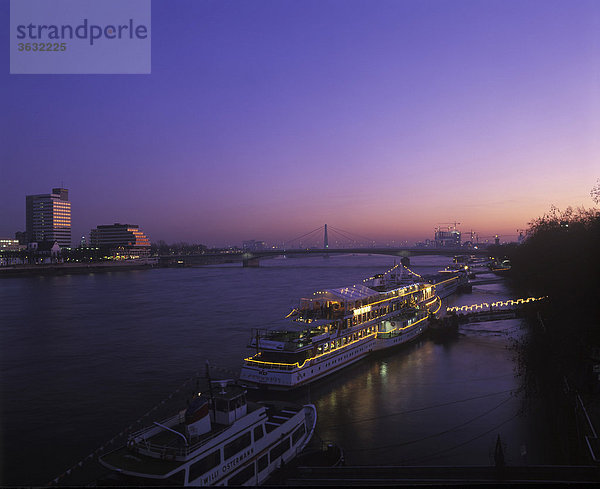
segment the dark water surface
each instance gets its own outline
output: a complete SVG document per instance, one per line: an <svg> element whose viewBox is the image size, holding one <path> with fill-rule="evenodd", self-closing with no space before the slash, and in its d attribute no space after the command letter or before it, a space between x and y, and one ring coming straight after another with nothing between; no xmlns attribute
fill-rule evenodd
<svg viewBox="0 0 600 489"><path fill-rule="evenodd" d="M98 448L201 369L206 361L238 373L252 328L276 326L300 298L318 289L352 285L393 265L393 258L372 256L347 256L343 257L267 260L257 270L231 266L122 272L54 277L13 278L0 281L0 356L1 484L44 484ZM511 341L525 332L520 319L463 325L459 338L440 345L423 339L409 345L374 355L299 393L300 400L314 402L318 409L318 437L341 444L349 464L406 464L449 465L489 464L496 438L500 433L509 463L548 463L546 434L535 412L519 416L520 401ZM476 287L472 293L451 297L451 306L510 298L512 294L503 283ZM420 273L431 273L451 261L441 257L413 257L411 268Z"/></svg>

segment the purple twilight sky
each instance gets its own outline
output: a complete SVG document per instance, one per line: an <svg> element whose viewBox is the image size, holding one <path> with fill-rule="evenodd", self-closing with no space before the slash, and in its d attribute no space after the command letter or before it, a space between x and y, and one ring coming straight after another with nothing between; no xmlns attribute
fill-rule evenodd
<svg viewBox="0 0 600 489"><path fill-rule="evenodd" d="M384 242L430 238L437 223L459 220L461 230L515 237L516 230L551 208L594 204L588 194L600 175L600 1L464 0L250 0L165 0L152 2L152 75L9 75L8 29L1 29L0 120L0 238L25 229L25 194L46 193L62 183L69 188L73 211L73 242L97 225L123 222L139 224L152 240L185 241L214 245L237 244L246 239L261 239L272 243L296 237L325 223ZM0 24L9 25L9 1L0 0Z"/></svg>

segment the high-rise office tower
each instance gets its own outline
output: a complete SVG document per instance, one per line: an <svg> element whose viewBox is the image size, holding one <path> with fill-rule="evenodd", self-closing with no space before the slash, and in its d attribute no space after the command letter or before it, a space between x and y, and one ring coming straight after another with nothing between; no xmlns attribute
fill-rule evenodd
<svg viewBox="0 0 600 489"><path fill-rule="evenodd" d="M71 247L71 204L68 199L68 189L60 188L53 188L51 194L30 195L26 196L26 231L29 242L40 241L57 241L61 247Z"/></svg>

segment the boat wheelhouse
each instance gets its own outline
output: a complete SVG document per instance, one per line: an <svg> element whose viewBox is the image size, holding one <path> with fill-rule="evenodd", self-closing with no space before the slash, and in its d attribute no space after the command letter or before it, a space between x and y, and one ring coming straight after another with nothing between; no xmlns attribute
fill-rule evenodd
<svg viewBox="0 0 600 489"><path fill-rule="evenodd" d="M167 485L190 486L234 485L258 485L265 481L272 472L295 457L307 444L312 437L316 423L316 408L312 405L299 406L285 402L253 403L246 401L246 390L240 386L221 382L220 389L210 396L200 394L193 399L188 408L169 418L130 435L126 446L104 455L99 462L113 471L114 483L121 485Z"/></svg>

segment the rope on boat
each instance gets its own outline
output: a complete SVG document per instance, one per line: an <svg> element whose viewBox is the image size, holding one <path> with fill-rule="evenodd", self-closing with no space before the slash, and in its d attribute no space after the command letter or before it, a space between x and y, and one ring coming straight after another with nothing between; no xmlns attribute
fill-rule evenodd
<svg viewBox="0 0 600 489"><path fill-rule="evenodd" d="M60 481L71 474L73 470L82 467L86 462L99 457L104 450L109 448L119 439L131 433L134 427L140 425L144 419L151 415L156 410L161 406L165 405L167 401L171 400L173 397L187 387L192 382L204 377L200 372L197 372L180 385L177 389L130 425L115 436L112 439L89 454L77 463L45 485L58 485ZM236 379L239 374L228 368L219 366L210 365L210 370L219 370Z"/></svg>

